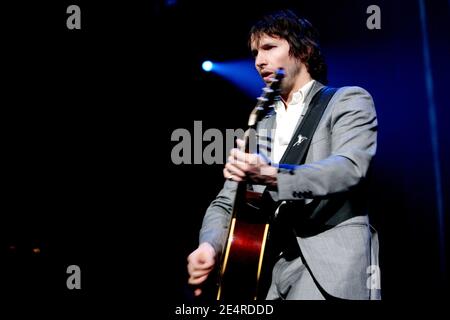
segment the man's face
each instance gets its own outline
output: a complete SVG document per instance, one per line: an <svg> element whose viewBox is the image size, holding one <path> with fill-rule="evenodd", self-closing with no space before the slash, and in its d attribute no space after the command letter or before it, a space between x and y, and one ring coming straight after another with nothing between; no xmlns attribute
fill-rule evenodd
<svg viewBox="0 0 450 320"><path fill-rule="evenodd" d="M251 43L251 49L255 59L255 67L265 82L268 83L270 77L274 77L275 73L278 68L284 68L285 74L282 87L282 91L287 91L291 90L297 77L300 73L301 67L302 65L300 60L289 54L290 47L288 42L284 39L263 34L259 39L253 39Z"/></svg>

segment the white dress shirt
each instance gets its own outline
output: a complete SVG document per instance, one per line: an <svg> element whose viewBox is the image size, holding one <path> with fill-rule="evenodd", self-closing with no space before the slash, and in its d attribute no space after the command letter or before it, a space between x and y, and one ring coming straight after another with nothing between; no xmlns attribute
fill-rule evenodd
<svg viewBox="0 0 450 320"><path fill-rule="evenodd" d="M305 108L304 99L311 88L315 80L311 80L296 92L293 95L292 99L287 108L281 100L275 104L276 120L276 127L273 145L273 161L278 164L280 160L285 152L295 130L298 122Z"/></svg>

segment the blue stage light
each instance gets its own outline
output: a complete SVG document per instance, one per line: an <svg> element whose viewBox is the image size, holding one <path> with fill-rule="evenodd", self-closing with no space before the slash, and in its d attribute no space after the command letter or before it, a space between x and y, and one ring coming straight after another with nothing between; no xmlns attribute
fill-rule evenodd
<svg viewBox="0 0 450 320"><path fill-rule="evenodd" d="M202 65L203 70L207 72L211 71L213 68L213 64L212 62L208 60L209 61L204 61Z"/></svg>
<svg viewBox="0 0 450 320"><path fill-rule="evenodd" d="M265 85L255 68L254 61L251 59L244 59L240 60L233 60L217 62L214 63L213 72L218 75L229 81L235 85L251 97L255 98L261 95L261 89Z"/></svg>

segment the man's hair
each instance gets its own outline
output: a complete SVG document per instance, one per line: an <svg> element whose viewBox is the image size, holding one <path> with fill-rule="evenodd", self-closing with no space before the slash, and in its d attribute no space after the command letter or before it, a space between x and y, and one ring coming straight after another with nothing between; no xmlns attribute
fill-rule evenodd
<svg viewBox="0 0 450 320"><path fill-rule="evenodd" d="M325 84L327 83L327 66L319 46L317 30L313 27L311 23L304 18L300 18L290 10L282 10L265 16L251 28L249 36L249 45L254 41L259 41L263 35L274 36L284 39L290 44L290 54L295 57L300 59L306 66L308 71L313 79L317 80Z"/></svg>

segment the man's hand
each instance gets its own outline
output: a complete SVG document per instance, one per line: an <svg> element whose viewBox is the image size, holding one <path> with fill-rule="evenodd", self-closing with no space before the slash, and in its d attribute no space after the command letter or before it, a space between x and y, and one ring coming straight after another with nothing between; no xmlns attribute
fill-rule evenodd
<svg viewBox="0 0 450 320"><path fill-rule="evenodd" d="M239 182L241 181L248 180L253 183L273 186L277 186L277 169L271 166L260 156L256 154L251 154L245 153L237 149L232 149L228 158L228 160L223 171L225 178L231 180ZM241 149L244 145L244 141L237 138L237 144Z"/></svg>
<svg viewBox="0 0 450 320"><path fill-rule="evenodd" d="M215 264L215 257L216 253L213 247L209 243L205 242L200 244L198 248L189 255L187 259L188 263L187 267L189 275L188 283L195 286L200 286L207 278L209 274L213 269ZM194 292L194 296L199 296L202 292L201 288L197 287Z"/></svg>

